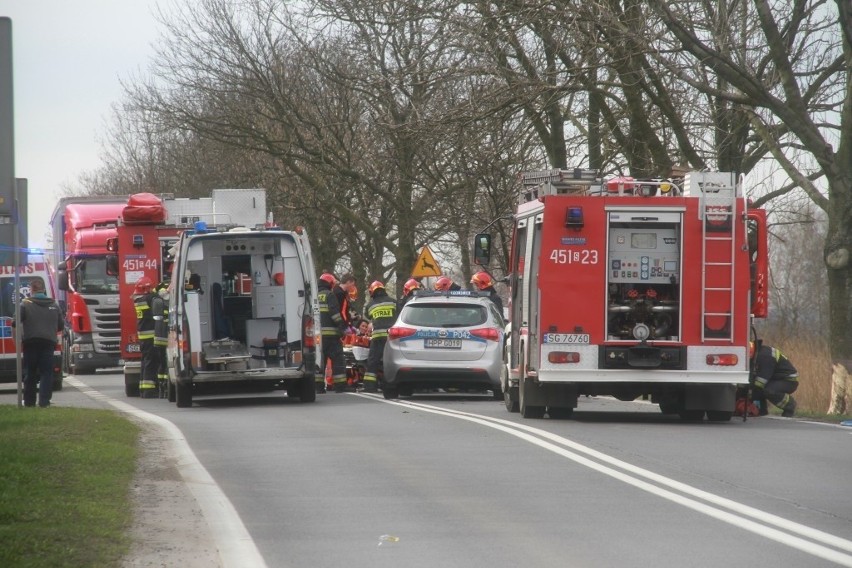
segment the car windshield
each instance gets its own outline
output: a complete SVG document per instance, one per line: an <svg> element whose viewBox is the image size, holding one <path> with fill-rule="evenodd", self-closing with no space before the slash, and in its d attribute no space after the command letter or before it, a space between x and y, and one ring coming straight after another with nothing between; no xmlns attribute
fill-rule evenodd
<svg viewBox="0 0 852 568"><path fill-rule="evenodd" d="M469 304L447 303L413 303L408 305L401 315L402 322L409 325L421 327L441 327L445 328L478 326L487 322L487 310L483 305Z"/></svg>

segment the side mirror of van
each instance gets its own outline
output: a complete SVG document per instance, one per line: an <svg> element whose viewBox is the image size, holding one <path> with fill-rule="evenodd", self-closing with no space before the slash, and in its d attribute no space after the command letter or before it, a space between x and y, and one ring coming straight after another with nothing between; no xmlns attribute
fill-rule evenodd
<svg viewBox="0 0 852 568"><path fill-rule="evenodd" d="M490 261L491 249L491 235L486 233L480 233L475 236L474 241L474 249L473 253L474 257L474 263L483 266L488 265Z"/></svg>
<svg viewBox="0 0 852 568"><path fill-rule="evenodd" d="M118 256L113 254L114 255L106 255L106 271L107 275L112 276L117 276L119 272L119 263Z"/></svg>
<svg viewBox="0 0 852 568"><path fill-rule="evenodd" d="M57 285L60 290L65 291L69 291L70 289L68 275L67 270L63 269L59 269L57 272Z"/></svg>

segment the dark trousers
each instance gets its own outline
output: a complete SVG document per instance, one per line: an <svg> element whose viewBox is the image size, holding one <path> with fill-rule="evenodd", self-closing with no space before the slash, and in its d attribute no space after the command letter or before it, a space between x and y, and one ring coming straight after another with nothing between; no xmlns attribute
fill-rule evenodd
<svg viewBox="0 0 852 568"><path fill-rule="evenodd" d="M157 381L159 365L159 349L154 346L154 338L140 340L141 361L140 384L140 396L149 398L157 396Z"/></svg>
<svg viewBox="0 0 852 568"><path fill-rule="evenodd" d="M324 383L325 377L325 369L329 359L331 362L333 383L346 383L346 367L341 336L322 335L322 360L316 371L316 383Z"/></svg>
<svg viewBox="0 0 852 568"><path fill-rule="evenodd" d="M788 395L796 391L798 387L798 381L782 380L771 380L763 387L765 398L774 404L778 408L784 409L788 403L789 399Z"/></svg>
<svg viewBox="0 0 852 568"><path fill-rule="evenodd" d="M378 373L383 367L383 354L387 339L386 337L371 338L371 342L366 367L366 373L376 377Z"/></svg>
<svg viewBox="0 0 852 568"><path fill-rule="evenodd" d="M36 394L38 391L38 404L42 407L48 407L52 396L53 376L53 359L56 343L48 340L36 340L25 341L22 346L22 362L25 374L24 379L24 391L23 396L25 406L36 406Z"/></svg>

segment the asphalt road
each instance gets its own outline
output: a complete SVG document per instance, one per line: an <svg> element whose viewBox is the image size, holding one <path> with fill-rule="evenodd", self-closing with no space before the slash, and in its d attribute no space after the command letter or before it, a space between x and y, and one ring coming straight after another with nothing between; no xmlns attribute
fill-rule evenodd
<svg viewBox="0 0 852 568"><path fill-rule="evenodd" d="M852 566L852 493L848 479L852 468L852 429L788 419L763 418L725 423L686 423L660 414L654 405L584 398L571 420L524 420L487 396L434 394L388 403L380 395L326 394L310 405L287 399L283 392L196 397L193 408L180 409L164 400L125 399L120 375L101 374L79 378L103 394L173 422L239 516L266 565L328 567L440 566L711 567L732 565L786 567Z"/></svg>

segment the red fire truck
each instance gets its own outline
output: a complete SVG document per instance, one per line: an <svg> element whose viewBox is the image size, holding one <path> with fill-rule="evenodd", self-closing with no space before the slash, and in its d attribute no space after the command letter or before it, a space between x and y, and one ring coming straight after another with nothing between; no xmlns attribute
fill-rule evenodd
<svg viewBox="0 0 852 568"><path fill-rule="evenodd" d="M749 207L736 174L721 172L692 172L677 180L644 180L622 177L604 180L590 170L548 170L522 173L509 262L510 302L503 391L508 411L520 411L525 418L570 417L580 395L609 395L627 401L644 397L686 420L728 421L733 413L737 386L749 382L748 345L753 317L767 317L768 265L765 211ZM481 233L474 242L475 261L488 265L491 236Z"/></svg>
<svg viewBox="0 0 852 568"><path fill-rule="evenodd" d="M52 264L57 270L58 301L66 313L66 330L62 345L64 371L72 373L92 372L99 368L119 366L119 303L117 278L106 272L107 240L115 236L115 227L120 212L127 200L127 196L80 196L60 199L51 217L53 252Z"/></svg>
<svg viewBox="0 0 852 568"><path fill-rule="evenodd" d="M115 238L110 239L107 247L111 253L109 273L117 276L120 299L121 356L124 362L125 392L126 396L138 396L139 375L141 371L141 354L136 331L136 314L132 297L136 282L145 275L154 283L169 282L172 276L172 250L182 233L200 223L210 226L256 225L264 223L266 216L265 191L258 189L215 189L210 198L175 198L170 194L159 196L148 193L134 194L127 199L119 215ZM234 275L237 285L250 283L251 275Z"/></svg>

